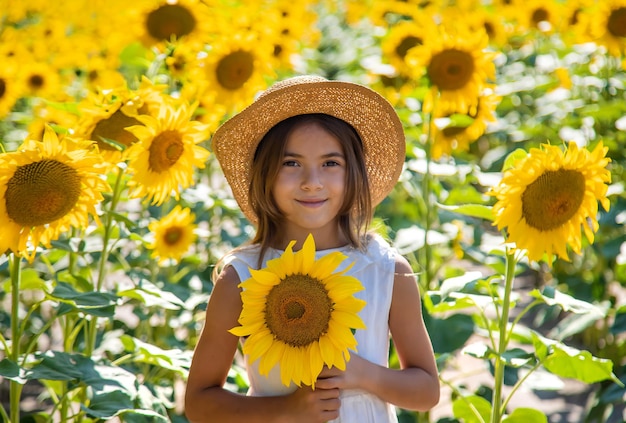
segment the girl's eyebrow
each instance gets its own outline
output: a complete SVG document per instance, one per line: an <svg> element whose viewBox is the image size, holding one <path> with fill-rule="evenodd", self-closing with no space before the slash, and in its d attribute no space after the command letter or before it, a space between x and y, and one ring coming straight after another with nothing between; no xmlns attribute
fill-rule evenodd
<svg viewBox="0 0 626 423"><path fill-rule="evenodd" d="M320 157L325 158L331 158L335 157L342 158L345 156L340 152L332 152L321 155ZM285 151L284 156L287 157L287 156L292 157L298 158L305 157L301 154L295 153L287 151Z"/></svg>

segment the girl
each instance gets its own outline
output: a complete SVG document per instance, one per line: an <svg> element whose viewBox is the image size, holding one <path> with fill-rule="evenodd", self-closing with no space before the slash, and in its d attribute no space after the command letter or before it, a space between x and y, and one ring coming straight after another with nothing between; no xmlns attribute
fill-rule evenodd
<svg viewBox="0 0 626 423"><path fill-rule="evenodd" d="M367 232L373 208L392 190L401 172L405 154L405 140L401 122L391 105L374 91L357 84L327 80L321 77L301 76L279 82L266 91L250 106L221 126L213 137L213 149L242 212L256 225L257 231L250 245L238 248L225 257L207 307L205 325L195 350L189 374L186 395L186 414L191 422L286 422L310 423L327 422L382 423L397 422L394 406L423 411L432 408L439 401L439 382L432 346L422 318L419 292L409 263L378 236ZM241 293L238 284L251 276L250 268L262 269L269 259L279 257L291 241L296 241L294 251L300 249L309 233L313 235L316 246L316 259L332 251L342 251L354 264L347 273L359 279L365 289L355 295L367 303L359 314L367 329L355 331L358 353L352 351L345 370L325 367L314 386L282 386L276 367L266 376L259 374L258 360L246 363L250 384L248 395L243 396L223 388L240 340L228 330L237 326L242 307ZM399 358L401 369L389 369L388 362L390 335Z"/></svg>

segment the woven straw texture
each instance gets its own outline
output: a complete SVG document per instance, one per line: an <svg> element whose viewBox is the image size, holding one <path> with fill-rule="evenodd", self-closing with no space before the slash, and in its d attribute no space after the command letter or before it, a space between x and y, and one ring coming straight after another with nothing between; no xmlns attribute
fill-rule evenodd
<svg viewBox="0 0 626 423"><path fill-rule="evenodd" d="M388 101L371 89L355 83L328 80L315 76L298 76L277 83L261 94L254 103L224 123L215 133L212 140L212 149L220 164L234 196L242 211L251 222L256 223L258 219L252 210L248 197L252 161L259 142L272 127L284 119L301 114L323 113L339 118L352 125L361 137L364 145L373 206L378 205L394 187L401 172L406 153L405 138L401 122L395 111Z"/></svg>

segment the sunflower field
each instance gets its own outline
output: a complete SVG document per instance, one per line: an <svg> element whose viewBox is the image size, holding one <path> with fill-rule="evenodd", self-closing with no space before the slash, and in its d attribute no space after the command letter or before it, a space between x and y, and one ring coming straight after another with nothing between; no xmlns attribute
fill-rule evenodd
<svg viewBox="0 0 626 423"><path fill-rule="evenodd" d="M215 264L228 250L249 240L255 229L237 207L209 145L215 129L277 80L303 73L362 83L385 95L401 116L407 139L406 165L393 193L376 208L374 227L411 261L422 294L424 313L435 350L442 389L441 404L426 414L397 409L400 422L623 422L626 415L626 0L137 0L69 0L61 2L0 0L0 422L186 422L182 400L192 353L202 327ZM246 373L235 359L225 387L239 393L247 390ZM568 403L573 386L581 396ZM391 366L399 365L391 347ZM561 399L557 410L549 399Z"/></svg>

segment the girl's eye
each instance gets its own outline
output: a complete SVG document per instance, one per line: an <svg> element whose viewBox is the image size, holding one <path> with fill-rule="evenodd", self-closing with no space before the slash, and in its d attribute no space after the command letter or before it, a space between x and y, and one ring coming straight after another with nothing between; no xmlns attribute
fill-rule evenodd
<svg viewBox="0 0 626 423"><path fill-rule="evenodd" d="M290 167L294 167L298 165L296 161L294 160L287 160L283 162L283 166Z"/></svg>
<svg viewBox="0 0 626 423"><path fill-rule="evenodd" d="M328 167L339 166L340 166L340 163L336 161L332 160L330 160L326 162L325 161L324 166Z"/></svg>

